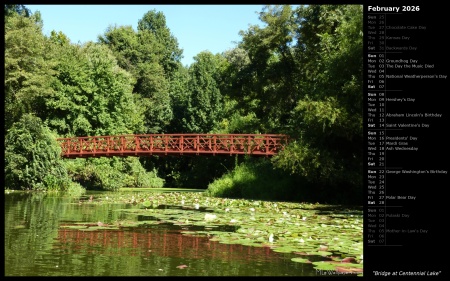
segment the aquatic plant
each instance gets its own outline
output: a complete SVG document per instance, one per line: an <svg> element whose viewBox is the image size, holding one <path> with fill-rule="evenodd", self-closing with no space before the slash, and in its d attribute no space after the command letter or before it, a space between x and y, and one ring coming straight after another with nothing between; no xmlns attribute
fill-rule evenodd
<svg viewBox="0 0 450 281"><path fill-rule="evenodd" d="M80 229L88 230L97 229L101 227L115 228L126 227L140 227L153 224L168 223L182 227L184 235L206 236L211 240L226 244L239 244L256 247L269 247L276 252L297 254L299 258L293 258L292 262L310 263L318 270L330 270L349 273L362 274L363 232L363 219L362 208L307 203L279 202L208 197L201 193L191 192L183 193L179 192L153 193L138 192L116 194L112 193L102 196L97 196L88 204L127 204L127 208L115 210L128 215L128 221L93 223L88 227L84 224L79 224ZM317 262L317 256L322 259Z"/></svg>

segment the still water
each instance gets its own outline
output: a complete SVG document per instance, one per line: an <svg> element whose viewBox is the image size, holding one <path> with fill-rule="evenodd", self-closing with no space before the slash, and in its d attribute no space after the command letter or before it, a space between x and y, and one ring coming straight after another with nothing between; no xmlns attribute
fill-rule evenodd
<svg viewBox="0 0 450 281"><path fill-rule="evenodd" d="M163 224L115 229L104 228L87 231L63 226L102 221L126 220L129 214L119 211L130 207L125 204L106 204L99 206L78 203L80 198L52 194L11 192L5 195L5 276L314 276L318 274L311 264L298 263L290 260L296 255L289 253L280 253L272 251L269 247L254 247L232 244L222 244L216 241L210 241L207 237L183 235L181 226ZM222 231L233 231L231 228Z"/></svg>

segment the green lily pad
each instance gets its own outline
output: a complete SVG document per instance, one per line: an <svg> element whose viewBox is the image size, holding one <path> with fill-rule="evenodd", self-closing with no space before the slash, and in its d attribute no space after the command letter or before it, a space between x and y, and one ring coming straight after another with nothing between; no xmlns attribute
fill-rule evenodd
<svg viewBox="0 0 450 281"><path fill-rule="evenodd" d="M358 257L362 255L363 249L363 221L362 212L347 210L330 205L288 202L272 202L204 197L202 193L190 193L174 192L154 193L130 193L108 194L107 200L99 199L93 201L91 205L120 203L125 204L126 208L116 211L127 216L128 223L120 223L120 227L139 227L152 224L169 223L181 227L183 235L202 236L208 236L211 241L217 241L224 244L237 244L255 247L269 247L275 252L283 252L309 256L327 256L336 255L340 257ZM60 226L69 229L80 229L101 230L105 227L95 229L96 223L88 224L84 223L77 226ZM212 215L218 215L214 221L205 221L205 211ZM274 236L273 244L268 241L271 232ZM201 204L199 209L194 208L195 204ZM297 257L300 263L304 257ZM138 202L134 206L129 202ZM321 264L320 266L334 266ZM237 226L232 229L231 225Z"/></svg>
<svg viewBox="0 0 450 281"><path fill-rule="evenodd" d="M273 250L274 252L289 253L299 250L296 248L295 248L287 246L282 246L284 247L277 247L273 248Z"/></svg>
<svg viewBox="0 0 450 281"><path fill-rule="evenodd" d="M302 263L306 263L308 264L313 263L309 260L304 258L292 258L291 261Z"/></svg>
<svg viewBox="0 0 450 281"><path fill-rule="evenodd" d="M329 256L333 254L332 252L324 251L316 251L314 252L308 252L309 255L316 255L325 256Z"/></svg>
<svg viewBox="0 0 450 281"><path fill-rule="evenodd" d="M323 270L325 271L330 270L334 270L336 269L336 265L328 262L326 261L320 261L316 262L312 262L313 265L316 270Z"/></svg>

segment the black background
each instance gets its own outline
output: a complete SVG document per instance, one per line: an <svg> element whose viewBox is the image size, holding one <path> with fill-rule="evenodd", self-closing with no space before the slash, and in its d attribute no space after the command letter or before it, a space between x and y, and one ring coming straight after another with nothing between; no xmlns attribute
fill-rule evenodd
<svg viewBox="0 0 450 281"><path fill-rule="evenodd" d="M400 277L413 277L402 275L406 272L423 272L427 275L437 271L439 280L448 275L449 266L447 259L448 242L447 228L450 203L447 196L450 186L448 173L449 145L448 97L450 92L448 79L386 79L387 97L415 97L415 103L386 103L386 113L440 113L444 115L440 118L386 118L386 123L430 123L430 128L407 129L390 133L394 135L416 136L420 139L413 144L420 149L416 151L386 152L386 167L397 167L414 170L445 170L448 174L426 174L422 175L410 174L386 176L386 188L388 195L409 195L416 196L416 200L399 200L387 201L386 205L402 205L401 210L391 210L391 213L409 213L410 219L393 218L386 220L386 228L407 229L428 229L428 234L386 234L386 245L369 246L365 237L364 254L364 277L376 277L375 271L385 271L392 276L395 272ZM419 6L419 12L400 12L396 15L387 15L386 25L426 26L426 31L413 30L388 30L387 35L396 36L411 36L410 42L389 40L385 44L397 46L409 45L419 47L417 51L406 51L399 54L390 54L387 58L417 59L419 64L434 64L434 69L413 69L405 70L387 69L387 74L438 74L449 75L448 61L450 49L447 44L447 38L450 33L448 20L450 16L446 7L435 2L427 1L369 1L364 4L365 27L364 35L367 40L367 26L368 6L392 7ZM367 81L367 44L364 48L365 68L365 82ZM365 124L365 140L367 140L367 125ZM367 83L364 93L367 98ZM389 90L401 90L397 92L389 92ZM367 171L367 160L364 169Z"/></svg>

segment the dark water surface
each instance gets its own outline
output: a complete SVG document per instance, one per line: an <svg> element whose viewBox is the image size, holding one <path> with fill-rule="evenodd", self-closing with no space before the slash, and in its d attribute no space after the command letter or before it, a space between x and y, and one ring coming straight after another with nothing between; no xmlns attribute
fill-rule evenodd
<svg viewBox="0 0 450 281"><path fill-rule="evenodd" d="M128 208L126 204L106 204L98 206L86 204L78 204L79 198L51 194L10 192L5 194L5 276L315 276L317 272L312 265L290 261L297 255L274 252L268 247L252 247L234 244L223 244L216 241L209 241L208 237L182 235L182 227L170 224L163 224L115 229L96 229L87 231L74 228L60 227L80 223L124 221L130 215L117 210ZM222 231L233 231L228 228Z"/></svg>

